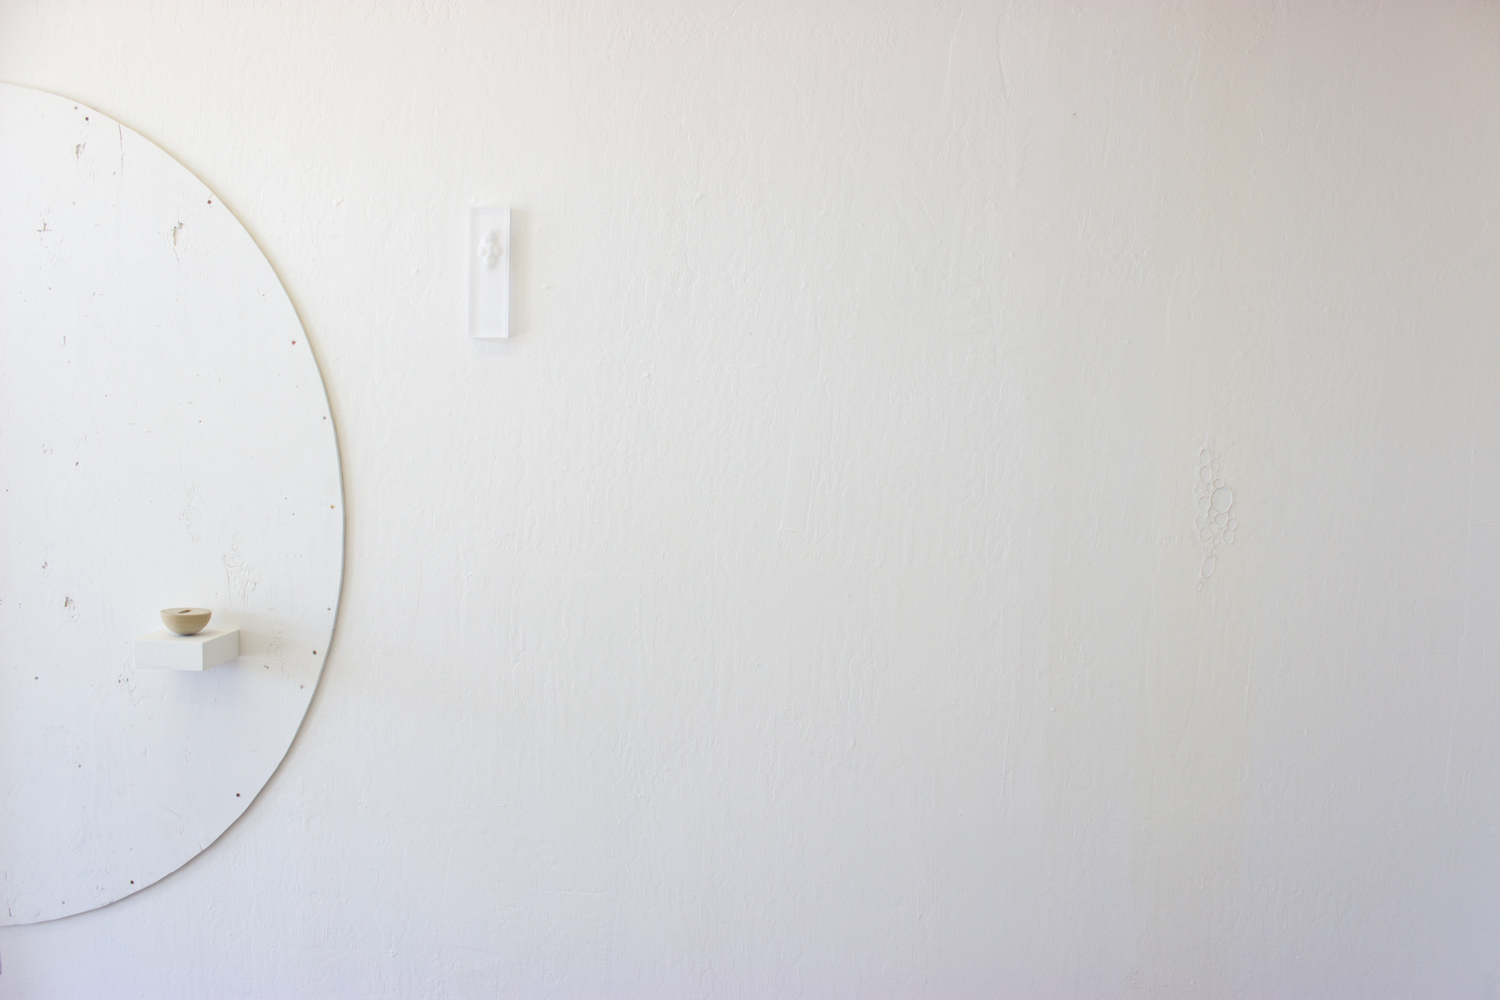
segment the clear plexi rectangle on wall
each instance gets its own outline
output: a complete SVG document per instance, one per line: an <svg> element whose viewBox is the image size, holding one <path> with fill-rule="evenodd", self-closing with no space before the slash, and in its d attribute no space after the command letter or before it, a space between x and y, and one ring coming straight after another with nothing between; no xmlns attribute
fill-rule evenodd
<svg viewBox="0 0 1500 1000"><path fill-rule="evenodd" d="M474 207L470 209L469 242L469 330L472 337L478 339L508 339L510 275L510 256L511 209L503 207Z"/></svg>

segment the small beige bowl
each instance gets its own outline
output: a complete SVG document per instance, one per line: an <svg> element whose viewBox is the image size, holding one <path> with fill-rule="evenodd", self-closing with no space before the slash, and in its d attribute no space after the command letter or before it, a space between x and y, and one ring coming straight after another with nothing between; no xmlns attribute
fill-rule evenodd
<svg viewBox="0 0 1500 1000"><path fill-rule="evenodd" d="M208 609L175 607L161 610L161 618L168 629L180 635L193 635L202 630L209 622L212 612Z"/></svg>

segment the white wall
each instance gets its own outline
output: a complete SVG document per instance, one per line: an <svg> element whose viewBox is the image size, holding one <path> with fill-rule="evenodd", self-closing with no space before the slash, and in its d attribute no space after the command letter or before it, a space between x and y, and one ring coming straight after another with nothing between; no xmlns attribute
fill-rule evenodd
<svg viewBox="0 0 1500 1000"><path fill-rule="evenodd" d="M1500 990L1497 742L1500 446L1496 406L1500 177L1500 10L1489 4L934 4L28 3L0 0L0 79L68 94L135 127L198 173L243 220L282 275L322 362L343 444L349 532L343 608L322 687L284 767L240 823L181 873L104 911L0 933L0 997L959 997L1473 997ZM478 347L464 338L465 209L490 201L518 208L515 342ZM1234 495L1237 531L1201 588L1194 486L1205 447Z"/></svg>

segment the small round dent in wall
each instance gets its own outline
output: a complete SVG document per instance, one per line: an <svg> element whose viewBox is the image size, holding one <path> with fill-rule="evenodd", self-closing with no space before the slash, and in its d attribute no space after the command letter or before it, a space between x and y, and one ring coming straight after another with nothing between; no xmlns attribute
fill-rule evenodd
<svg viewBox="0 0 1500 1000"><path fill-rule="evenodd" d="M0 84L0 458L0 860L0 925L39 922L93 909L149 886L196 856L242 814L285 756L317 684L332 635L341 580L344 529L339 458L322 379L295 311L267 260L221 200L161 149L97 111L56 95ZM201 673L135 668L131 642L159 625L159 610L176 602L213 609L215 623L241 630L241 656Z"/></svg>

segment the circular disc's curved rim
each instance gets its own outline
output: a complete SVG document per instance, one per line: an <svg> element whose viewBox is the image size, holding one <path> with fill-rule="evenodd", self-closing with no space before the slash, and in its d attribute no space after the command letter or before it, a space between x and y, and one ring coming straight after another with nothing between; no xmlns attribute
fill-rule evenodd
<svg viewBox="0 0 1500 1000"><path fill-rule="evenodd" d="M110 899L91 903L33 919L14 918L0 912L0 926L17 926L61 919L109 906L171 876L204 852L236 824L262 792L275 778L300 733L320 685L324 667L337 631L337 622L341 604L347 546L347 514L341 452L336 423L329 400L326 383L296 305L276 269L247 228L217 193L208 188L201 178L169 153L140 133L81 101L40 89L0 82L0 95L7 91L51 99L68 105L70 109L96 116L119 128L123 143L125 136L155 151L196 183L209 198L217 199L238 232L262 259L270 270L302 334L299 338L316 384L322 409L328 421L338 498L337 565L332 614L306 697L295 727L260 786L243 799L238 811L228 823L175 865L153 878L132 880L129 888Z"/></svg>

